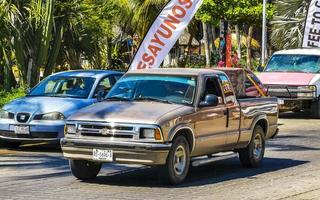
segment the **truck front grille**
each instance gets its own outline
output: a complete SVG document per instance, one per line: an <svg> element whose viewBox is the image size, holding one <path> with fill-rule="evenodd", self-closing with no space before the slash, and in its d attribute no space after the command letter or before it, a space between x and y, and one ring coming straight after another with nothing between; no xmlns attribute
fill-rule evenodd
<svg viewBox="0 0 320 200"><path fill-rule="evenodd" d="M290 86L274 85L265 86L267 87L267 94L270 96L282 98L292 98L307 97L312 98L316 96L316 88L315 86L311 86L311 89L306 90L302 89L299 89L299 86Z"/></svg>
<svg viewBox="0 0 320 200"><path fill-rule="evenodd" d="M82 136L86 136L90 137L91 136L109 138L117 138L134 139L136 135L138 138L139 136L138 132L134 127L130 126L127 126L111 124L105 123L107 124L90 124L80 123L82 124L78 124L78 133L82 135Z"/></svg>

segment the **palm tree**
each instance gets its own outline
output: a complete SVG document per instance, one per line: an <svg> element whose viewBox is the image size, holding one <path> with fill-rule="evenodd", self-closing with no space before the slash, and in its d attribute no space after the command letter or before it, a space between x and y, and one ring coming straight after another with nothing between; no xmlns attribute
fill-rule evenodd
<svg viewBox="0 0 320 200"><path fill-rule="evenodd" d="M163 7L166 4L167 0L116 0L117 5L118 4L122 11L122 15L120 17L120 21L124 24L128 26L131 26L131 29L135 31L140 37L141 38L145 35L148 30L148 29Z"/></svg>
<svg viewBox="0 0 320 200"><path fill-rule="evenodd" d="M13 4L8 4L8 2L4 1L0 1L0 68L1 66L0 72L2 76L2 78L1 85L2 83L4 89L8 91L13 87L16 85L12 70L13 60L13 48L10 44L11 40L10 42L11 37L9 37L13 31L14 27L11 26L11 22L19 20L21 16L21 14L17 6Z"/></svg>
<svg viewBox="0 0 320 200"><path fill-rule="evenodd" d="M302 42L304 23L306 17L307 9L307 0L278 0L274 2L276 9L276 13L271 22L272 27L271 38L271 44L277 49L285 49L296 48L300 46Z"/></svg>
<svg viewBox="0 0 320 200"><path fill-rule="evenodd" d="M5 44L5 48L13 50L16 64L20 70L22 83L26 83L31 86L33 86L38 83L39 77L39 71L40 67L45 66L46 62L47 62L50 49L50 42L52 38L54 0L49 0L44 3L42 0L19 1L17 0L1 0L1 16L2 14L1 22L6 31L2 37L11 42Z"/></svg>
<svg viewBox="0 0 320 200"><path fill-rule="evenodd" d="M110 32L104 30L113 29L106 26L104 16L108 11L97 12L97 8L102 9L106 7L103 0L99 1L85 0L86 1L78 0L65 1L59 0L28 0L24 1L16 0L0 0L0 47L1 57L10 68L9 61L13 53L13 59L20 71L20 76L21 84L26 84L32 87L39 82L39 74L40 68L45 68L45 76L50 75L53 71L57 64L58 59L62 65L66 62L71 64L83 57L91 61L97 65L100 65L101 55L103 44L100 42L105 38L100 39L99 35L108 35ZM95 21L91 19L103 18L103 20ZM77 64L76 67L81 67L81 64ZM93 15L98 12L101 15Z"/></svg>

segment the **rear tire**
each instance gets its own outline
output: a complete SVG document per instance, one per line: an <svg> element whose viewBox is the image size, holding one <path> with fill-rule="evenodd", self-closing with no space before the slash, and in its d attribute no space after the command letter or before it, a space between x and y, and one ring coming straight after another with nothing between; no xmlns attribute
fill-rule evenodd
<svg viewBox="0 0 320 200"><path fill-rule="evenodd" d="M165 181L170 184L178 184L183 182L186 178L189 170L190 162L190 149L189 144L187 140L184 136L178 136L178 137L174 139L171 149L167 158L167 160L166 164L163 168L162 170L164 178L165 176Z"/></svg>
<svg viewBox="0 0 320 200"><path fill-rule="evenodd" d="M260 166L262 162L264 156L265 148L265 134L263 129L260 125L256 125L254 129L252 138L249 144L246 148L242 149L239 150L239 158L241 163L244 167L248 167L252 168Z"/></svg>
<svg viewBox="0 0 320 200"><path fill-rule="evenodd" d="M82 160L70 160L69 163L72 173L77 179L84 180L88 180L96 178L96 177L100 171L102 166L100 163L96 163Z"/></svg>

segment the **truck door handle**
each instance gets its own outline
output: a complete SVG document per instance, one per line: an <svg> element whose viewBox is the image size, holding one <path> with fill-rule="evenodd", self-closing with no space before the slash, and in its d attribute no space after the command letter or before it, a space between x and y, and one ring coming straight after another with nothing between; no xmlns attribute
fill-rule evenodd
<svg viewBox="0 0 320 200"><path fill-rule="evenodd" d="M229 108L228 108L224 111L224 115L226 116L226 126L228 129L229 125Z"/></svg>

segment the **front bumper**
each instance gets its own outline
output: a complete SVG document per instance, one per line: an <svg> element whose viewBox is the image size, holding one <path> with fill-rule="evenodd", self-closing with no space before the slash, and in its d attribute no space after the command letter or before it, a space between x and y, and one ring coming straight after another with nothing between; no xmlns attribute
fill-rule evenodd
<svg viewBox="0 0 320 200"><path fill-rule="evenodd" d="M17 123L13 120L0 120L0 139L7 141L26 142L53 142L55 143L60 141L60 140L64 135L64 131L65 121L61 120L57 121L33 121L29 123L21 124L23 123ZM14 129L15 126L29 126L30 134L15 134Z"/></svg>
<svg viewBox="0 0 320 200"><path fill-rule="evenodd" d="M61 141L61 145L63 152L64 157L68 159L81 160L85 160L94 161L92 157L93 149L108 150L113 150L113 162L120 163L134 164L155 165L161 165L165 164L171 145L171 144L144 143L139 142L135 142L103 141L78 139L62 138Z"/></svg>
<svg viewBox="0 0 320 200"><path fill-rule="evenodd" d="M318 98L278 98L284 103L279 105L279 110L283 112L286 111L298 110L305 109L310 109L313 102L318 101Z"/></svg>

